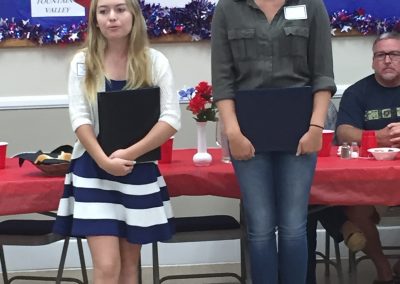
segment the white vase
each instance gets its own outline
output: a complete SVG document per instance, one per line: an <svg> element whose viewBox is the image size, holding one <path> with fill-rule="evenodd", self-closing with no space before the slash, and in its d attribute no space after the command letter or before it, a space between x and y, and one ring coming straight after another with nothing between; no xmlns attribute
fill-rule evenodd
<svg viewBox="0 0 400 284"><path fill-rule="evenodd" d="M197 130L197 152L193 157L193 161L196 166L206 166L210 165L212 161L212 157L207 151L206 127L207 123L208 122L196 122Z"/></svg>

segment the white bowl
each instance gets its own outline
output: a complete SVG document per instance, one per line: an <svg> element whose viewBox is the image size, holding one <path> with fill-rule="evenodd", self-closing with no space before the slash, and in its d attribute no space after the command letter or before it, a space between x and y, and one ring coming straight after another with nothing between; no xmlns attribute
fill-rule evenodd
<svg viewBox="0 0 400 284"><path fill-rule="evenodd" d="M394 160L400 150L399 148L381 147L379 148L372 148L368 149L368 152L372 153L372 154L376 160Z"/></svg>

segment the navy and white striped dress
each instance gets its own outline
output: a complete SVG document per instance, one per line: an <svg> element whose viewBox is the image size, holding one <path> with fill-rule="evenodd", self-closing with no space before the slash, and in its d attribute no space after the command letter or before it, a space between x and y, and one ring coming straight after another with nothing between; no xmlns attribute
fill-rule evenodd
<svg viewBox="0 0 400 284"><path fill-rule="evenodd" d="M118 177L109 174L100 168L86 151L83 155L71 161L69 172L66 176L64 193L61 199L53 232L63 235L80 237L81 236L114 236L125 238L131 243L143 244L170 239L175 230L172 224L173 214L166 185L155 162L143 163L136 164L132 172L126 176Z"/></svg>

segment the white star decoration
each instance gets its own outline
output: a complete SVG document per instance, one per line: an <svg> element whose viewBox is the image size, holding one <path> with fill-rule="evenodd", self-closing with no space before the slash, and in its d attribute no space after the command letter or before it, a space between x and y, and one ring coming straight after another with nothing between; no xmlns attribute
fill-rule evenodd
<svg viewBox="0 0 400 284"><path fill-rule="evenodd" d="M348 26L343 26L343 29L342 27L341 32L348 32L352 30L352 27Z"/></svg>
<svg viewBox="0 0 400 284"><path fill-rule="evenodd" d="M78 35L78 33L72 33L70 37L68 38L74 42L79 38Z"/></svg>
<svg viewBox="0 0 400 284"><path fill-rule="evenodd" d="M336 28L332 28L334 29L331 29L331 35L334 36L335 36Z"/></svg>
<svg viewBox="0 0 400 284"><path fill-rule="evenodd" d="M62 38L57 35L55 35L54 38L54 42L57 44L59 40L62 40L60 39Z"/></svg>

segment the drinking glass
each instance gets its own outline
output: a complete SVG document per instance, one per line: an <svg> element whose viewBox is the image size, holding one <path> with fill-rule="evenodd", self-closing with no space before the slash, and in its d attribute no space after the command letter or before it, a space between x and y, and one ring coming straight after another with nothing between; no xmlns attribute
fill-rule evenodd
<svg viewBox="0 0 400 284"><path fill-rule="evenodd" d="M224 132L224 125L221 119L219 119L216 123L216 142L217 146L221 147L222 153L222 157L221 161L224 163L230 163L231 161L229 149L229 146L227 137Z"/></svg>

